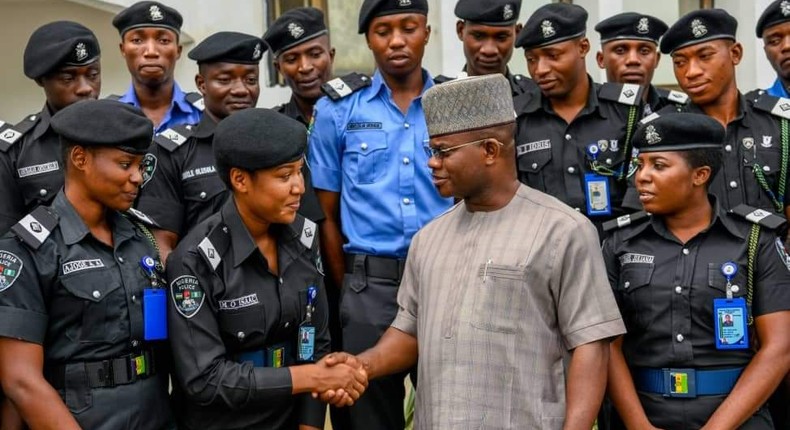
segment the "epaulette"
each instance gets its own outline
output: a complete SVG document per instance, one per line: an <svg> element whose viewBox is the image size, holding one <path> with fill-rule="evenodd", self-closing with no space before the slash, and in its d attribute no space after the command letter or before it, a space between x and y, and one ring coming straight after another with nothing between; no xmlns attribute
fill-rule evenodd
<svg viewBox="0 0 790 430"><path fill-rule="evenodd" d="M674 90L670 90L663 94L660 91L659 94L668 101L675 104L684 105L688 104L690 99L686 93L679 91Z"/></svg>
<svg viewBox="0 0 790 430"><path fill-rule="evenodd" d="M758 209L747 205L741 204L731 209L729 212L736 215L740 216L748 221L770 229L775 230L785 225L787 220L783 217L762 209Z"/></svg>
<svg viewBox="0 0 790 430"><path fill-rule="evenodd" d="M765 92L763 92L758 94L756 99L753 99L753 107L758 110L771 114L780 118L790 119L790 99L782 97L773 96ZM750 92L750 97L753 96Z"/></svg>
<svg viewBox="0 0 790 430"><path fill-rule="evenodd" d="M344 76L333 79L321 85L321 91L333 101L337 101L363 88L370 86L372 82L371 78L365 75L354 72Z"/></svg>
<svg viewBox="0 0 790 430"><path fill-rule="evenodd" d="M640 85L634 84L608 83L601 84L598 93L598 98L630 106L636 106L640 104L642 99L642 89Z"/></svg>
<svg viewBox="0 0 790 430"><path fill-rule="evenodd" d="M451 77L444 75L439 75L434 77L434 83L436 84L440 84L451 81L456 79L455 77Z"/></svg>
<svg viewBox="0 0 790 430"><path fill-rule="evenodd" d="M44 206L39 206L23 218L10 229L21 239L20 240L35 250L39 248L50 235L52 231L57 225L59 221L59 217Z"/></svg>
<svg viewBox="0 0 790 430"><path fill-rule="evenodd" d="M209 233L198 245L199 252L212 269L216 271L217 268L222 261L222 257L227 251L230 245L230 239L227 226L223 224L217 224Z"/></svg>
<svg viewBox="0 0 790 430"><path fill-rule="evenodd" d="M512 75L516 85L520 91L520 95L526 92L540 92L540 90L536 83L531 79L523 75L519 74Z"/></svg>
<svg viewBox="0 0 790 430"><path fill-rule="evenodd" d="M297 216L296 223L293 227L295 231L299 233L300 237L300 241L307 249L312 249L316 237L318 233L316 223L311 220L306 218L302 216ZM301 226L299 222L301 218Z"/></svg>
<svg viewBox="0 0 790 430"><path fill-rule="evenodd" d="M191 92L186 94L185 99L196 108L202 112L205 110L205 103L202 94L195 92Z"/></svg>
<svg viewBox="0 0 790 430"><path fill-rule="evenodd" d="M615 219L610 220L603 223L602 227L605 232L625 227L633 224L637 222L642 221L649 218L650 214L644 211L641 211L621 216Z"/></svg>
<svg viewBox="0 0 790 430"><path fill-rule="evenodd" d="M111 94L107 96L106 95L105 99L115 101L121 101L119 100L123 97L120 95L115 94Z"/></svg>
<svg viewBox="0 0 790 430"><path fill-rule="evenodd" d="M125 213L148 226L156 228L161 228L160 225L147 215L141 211L134 208L128 208L130 209Z"/></svg>
<svg viewBox="0 0 790 430"><path fill-rule="evenodd" d="M181 124L167 129L155 135L153 140L158 144L170 152L174 151L188 140L194 134L194 126Z"/></svg>
<svg viewBox="0 0 790 430"><path fill-rule="evenodd" d="M31 130L33 129L40 119L40 115L36 114L26 116L22 121L21 121L15 125L5 124L0 127L0 151L7 152L11 147L15 143Z"/></svg>

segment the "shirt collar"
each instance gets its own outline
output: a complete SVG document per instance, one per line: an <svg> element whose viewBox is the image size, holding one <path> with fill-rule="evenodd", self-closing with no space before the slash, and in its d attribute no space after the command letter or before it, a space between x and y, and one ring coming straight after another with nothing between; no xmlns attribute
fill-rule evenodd
<svg viewBox="0 0 790 430"><path fill-rule="evenodd" d="M746 238L735 222L729 217L725 209L721 207L715 196L709 193L708 198L711 204L712 210L712 219L710 225L699 234L705 233L714 228L722 227L729 233L737 238L745 240ZM639 235L650 226L655 233L668 240L678 241L668 230L662 217L658 216L651 216L650 222L644 222L633 229L626 234L623 239L628 240Z"/></svg>
<svg viewBox="0 0 790 430"><path fill-rule="evenodd" d="M551 103L549 98L544 96L541 91L534 96L530 91L517 97L518 102L517 111L521 114L526 114L535 112L542 108L545 112L554 113ZM589 86L587 100L584 108L580 112L578 116L594 111L599 107L599 100L597 96L597 92L598 88L589 75L587 75ZM598 109L600 115L604 118L607 118L602 111Z"/></svg>
<svg viewBox="0 0 790 430"><path fill-rule="evenodd" d="M284 104L283 114L300 122L307 126L308 123L304 117L296 101L294 96L292 95L288 103Z"/></svg>
<svg viewBox="0 0 790 430"><path fill-rule="evenodd" d="M186 95L176 81L174 83L170 109L172 110L174 106L184 113L189 113L192 111L192 107L186 99ZM130 84L129 88L119 100L120 101L134 106L140 108L140 103L135 91L133 84Z"/></svg>
<svg viewBox="0 0 790 430"><path fill-rule="evenodd" d="M201 119L196 128L194 135L197 138L203 139L211 137L214 133L217 124L209 115L204 113L201 117Z"/></svg>
<svg viewBox="0 0 790 430"><path fill-rule="evenodd" d="M233 261L234 267L237 267L250 257L258 248L241 218L235 203L235 198L231 197L224 205L221 210L223 222L228 227L233 251ZM273 224L272 227L278 242L278 249L282 249L284 244L294 240L298 237L300 232L296 232L292 225L287 225Z"/></svg>
<svg viewBox="0 0 790 430"><path fill-rule="evenodd" d="M38 140L50 129L50 125L52 114L49 107L46 103L45 105L39 114L39 118L31 136L31 140Z"/></svg>
<svg viewBox="0 0 790 430"><path fill-rule="evenodd" d="M386 84L379 70L377 69L374 74L371 85L369 94L366 101L369 101L379 95L381 91L385 91L388 98L391 98L391 89ZM428 71L423 68L422 73L424 84L423 88L419 96L414 100L421 99L422 94L423 94L434 85L433 78Z"/></svg>
<svg viewBox="0 0 790 430"><path fill-rule="evenodd" d="M730 122L735 122L740 121L744 127L749 128L750 124L749 117L745 114L748 110L748 106L745 99L742 94L738 91L738 99L737 116ZM699 113L704 115L708 115L697 104L691 103L688 106L688 111L694 113Z"/></svg>
<svg viewBox="0 0 790 430"><path fill-rule="evenodd" d="M53 201L52 205L59 217L59 223L62 227L60 229L65 245L72 245L79 242L89 235L90 231L84 221L76 211L70 201L66 198L64 190L62 188ZM113 229L114 244L116 248L122 242L134 236L135 232L133 224L117 211L110 211L110 224Z"/></svg>
<svg viewBox="0 0 790 430"><path fill-rule="evenodd" d="M790 98L790 95L787 90L780 78L777 77L772 86L766 90L769 94L773 96L780 97Z"/></svg>

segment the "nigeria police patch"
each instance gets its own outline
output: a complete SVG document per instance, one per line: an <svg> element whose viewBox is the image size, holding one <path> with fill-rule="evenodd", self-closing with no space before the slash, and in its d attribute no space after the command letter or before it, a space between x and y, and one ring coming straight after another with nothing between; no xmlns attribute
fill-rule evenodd
<svg viewBox="0 0 790 430"><path fill-rule="evenodd" d="M0 292L10 288L19 276L23 266L22 260L14 254L0 249Z"/></svg>
<svg viewBox="0 0 790 430"><path fill-rule="evenodd" d="M788 270L790 270L790 255L788 255L786 248L783 242L780 238L777 238L775 242L776 248L779 255L781 261L784 263Z"/></svg>
<svg viewBox="0 0 790 430"><path fill-rule="evenodd" d="M199 311L203 304L205 297L204 293L200 287L197 277L185 275L177 278L171 282L170 287L172 300L177 311L183 316L188 319L192 317Z"/></svg>
<svg viewBox="0 0 790 430"><path fill-rule="evenodd" d="M156 169L157 165L157 157L150 153L147 153L144 157L142 161L142 173L143 181L140 187L144 187L152 178Z"/></svg>

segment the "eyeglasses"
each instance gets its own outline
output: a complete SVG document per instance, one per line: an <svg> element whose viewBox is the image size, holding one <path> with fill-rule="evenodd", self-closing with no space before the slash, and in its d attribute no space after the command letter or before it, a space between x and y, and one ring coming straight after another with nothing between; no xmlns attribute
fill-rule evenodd
<svg viewBox="0 0 790 430"><path fill-rule="evenodd" d="M448 156L451 152L464 147L481 143L482 143L492 138L484 138L484 139L473 141L446 148L440 148L430 147L429 152L430 156L438 159L442 159ZM497 144L501 146L504 144L496 140Z"/></svg>

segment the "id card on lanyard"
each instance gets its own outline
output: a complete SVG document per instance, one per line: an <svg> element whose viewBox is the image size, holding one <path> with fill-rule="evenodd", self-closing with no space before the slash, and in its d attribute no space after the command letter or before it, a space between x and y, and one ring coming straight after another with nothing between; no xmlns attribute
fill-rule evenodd
<svg viewBox="0 0 790 430"><path fill-rule="evenodd" d="M726 290L727 297L723 299L719 298L714 299L713 306L716 348L720 350L741 349L749 349L748 314L746 302L742 297L736 298L732 297L733 289L732 280L737 273L738 269L737 265L732 262L726 262L721 266L721 271L727 281Z"/></svg>
<svg viewBox="0 0 790 430"><path fill-rule="evenodd" d="M156 271L156 262L151 256L145 256L140 260L140 265L145 273L149 281L149 286L143 290L143 311L144 333L144 340L148 341L163 340L167 339L167 321L166 314L167 294L164 288L164 282L161 281Z"/></svg>
<svg viewBox="0 0 790 430"><path fill-rule="evenodd" d="M314 305L317 295L317 287L311 285L307 291L307 296L306 315L305 320L299 325L299 334L297 342L298 358L299 362L309 362L314 361L315 339L316 330L311 318L315 309Z"/></svg>

